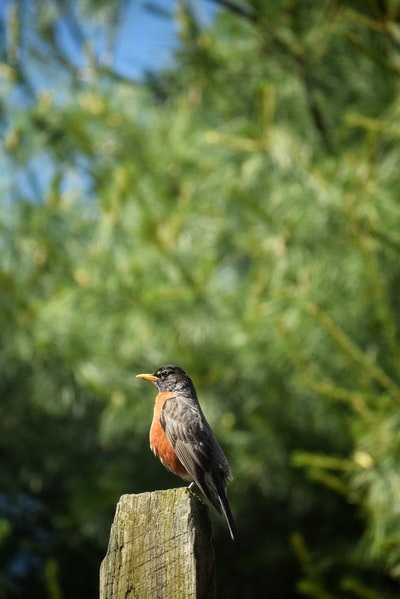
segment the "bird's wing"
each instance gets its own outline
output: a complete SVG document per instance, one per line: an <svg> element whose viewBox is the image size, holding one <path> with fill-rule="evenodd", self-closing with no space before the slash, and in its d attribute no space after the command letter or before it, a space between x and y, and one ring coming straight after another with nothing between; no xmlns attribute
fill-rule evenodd
<svg viewBox="0 0 400 599"><path fill-rule="evenodd" d="M211 431L209 427L197 406L183 400L182 398L170 397L165 403L160 415L160 423L178 458L196 483L203 491L201 482L202 478L202 474L211 470L212 450L212 445L210 435Z"/></svg>
<svg viewBox="0 0 400 599"><path fill-rule="evenodd" d="M181 397L172 396L166 400L162 409L159 420L168 440L172 446L177 456L198 487L220 513L224 515L227 521L232 539L236 537L235 526L226 494L226 481L232 477L230 467L225 456L204 416L201 411L200 407Z"/></svg>

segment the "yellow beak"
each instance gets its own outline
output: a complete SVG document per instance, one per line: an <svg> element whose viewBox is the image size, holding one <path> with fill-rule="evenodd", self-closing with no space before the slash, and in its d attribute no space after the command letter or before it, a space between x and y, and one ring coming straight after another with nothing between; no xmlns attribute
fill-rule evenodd
<svg viewBox="0 0 400 599"><path fill-rule="evenodd" d="M158 377L157 377L152 374L139 374L135 376L137 378L145 380L152 382L159 380Z"/></svg>

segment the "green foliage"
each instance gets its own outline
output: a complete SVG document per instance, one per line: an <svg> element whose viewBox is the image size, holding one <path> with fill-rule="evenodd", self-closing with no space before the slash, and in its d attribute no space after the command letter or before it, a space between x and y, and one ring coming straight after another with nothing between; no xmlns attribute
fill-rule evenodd
<svg viewBox="0 0 400 599"><path fill-rule="evenodd" d="M398 442L399 360L399 143L398 3L253 2L250 13L223 10L213 28L203 32L183 3L176 17L182 42L175 68L144 85L129 83L90 62L90 78L83 79L65 59L39 91L28 86L30 73L42 65L40 52L31 52L25 65L18 63L18 12L13 3L9 12L16 43L1 71L2 126L4 137L0 169L13 171L2 183L0 278L1 451L0 589L4 597L95 597L99 562L104 554L114 506L120 494L177 484L149 454L147 437L151 416L151 392L138 385L133 375L168 362L180 363L193 377L206 412L231 460L235 478L229 490L241 540L240 552L231 546L222 522L215 518L220 597L259 597L261 587L271 597L391 598L398 594L400 556ZM63 3L49 3L56 13L37 14L36 30L53 51L52 20ZM111 19L106 6L96 16Z"/></svg>

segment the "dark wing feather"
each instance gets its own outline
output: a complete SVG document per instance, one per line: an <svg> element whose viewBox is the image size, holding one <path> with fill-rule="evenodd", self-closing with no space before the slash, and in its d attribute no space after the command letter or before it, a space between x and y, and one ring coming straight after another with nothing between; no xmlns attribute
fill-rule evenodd
<svg viewBox="0 0 400 599"><path fill-rule="evenodd" d="M176 394L165 402L160 415L160 423L178 458L189 473L198 487L211 502L217 511L225 516L232 539L236 540L236 531L226 492L226 483L233 476L227 459L204 416L198 403L182 394Z"/></svg>
<svg viewBox="0 0 400 599"><path fill-rule="evenodd" d="M232 476L229 464L221 448L203 414L199 405L182 395L178 397L174 396L166 401L160 415L160 423L178 458L192 477L197 486L210 501L219 513L225 516L233 540L237 536L234 523L226 493L226 483Z"/></svg>
<svg viewBox="0 0 400 599"><path fill-rule="evenodd" d="M201 413L200 409L188 402L183 401L182 398L171 397L165 403L160 415L160 423L164 430L167 437L179 459L201 489L201 473L210 471L211 467L212 453L212 445L210 442L210 430Z"/></svg>

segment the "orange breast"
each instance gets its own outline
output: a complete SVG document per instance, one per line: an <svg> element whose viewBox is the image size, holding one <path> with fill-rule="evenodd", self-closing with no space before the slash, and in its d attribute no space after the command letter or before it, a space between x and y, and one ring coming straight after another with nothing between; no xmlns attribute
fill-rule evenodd
<svg viewBox="0 0 400 599"><path fill-rule="evenodd" d="M192 478L178 458L172 446L169 442L161 425L160 426L159 417L165 401L172 395L168 393L161 393L157 396L154 408L153 420L150 430L150 446L153 452L157 455L164 466L175 474L187 480L192 480Z"/></svg>

